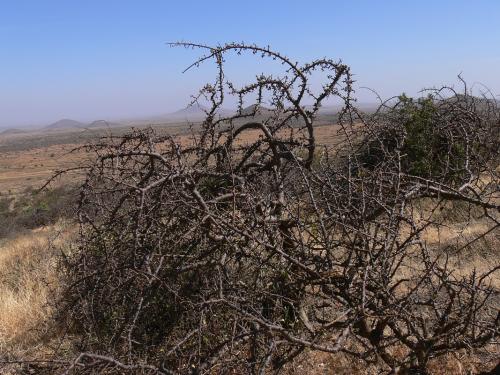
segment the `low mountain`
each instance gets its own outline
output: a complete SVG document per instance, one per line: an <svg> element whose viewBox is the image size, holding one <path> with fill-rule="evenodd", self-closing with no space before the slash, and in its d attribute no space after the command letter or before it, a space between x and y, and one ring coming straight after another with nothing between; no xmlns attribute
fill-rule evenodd
<svg viewBox="0 0 500 375"><path fill-rule="evenodd" d="M344 108L343 105L325 105L327 106L323 106L319 109L318 113L322 115L327 115L336 114L342 110ZM355 102L357 103L353 103L354 107L363 112L370 113L375 112L379 106L379 104L375 103L361 103Z"/></svg>
<svg viewBox="0 0 500 375"><path fill-rule="evenodd" d="M15 128L9 128L0 132L0 135L7 135L22 134L27 132L27 131Z"/></svg>
<svg viewBox="0 0 500 375"><path fill-rule="evenodd" d="M241 112L242 115L252 115L252 114L264 116L272 114L273 112L272 110L263 106L260 106L256 104L253 104L249 106L242 109Z"/></svg>
<svg viewBox="0 0 500 375"><path fill-rule="evenodd" d="M143 119L138 119L128 122L145 124L168 123L202 122L206 117L206 112L209 108L196 103L171 113L166 114L147 118ZM229 116L235 112L224 109L219 109L217 112L219 116Z"/></svg>
<svg viewBox="0 0 500 375"><path fill-rule="evenodd" d="M194 104L174 112L170 114L171 116L182 115L180 116L187 115L194 115L205 114L205 112L209 109L201 104L195 103Z"/></svg>
<svg viewBox="0 0 500 375"><path fill-rule="evenodd" d="M63 119L44 127L43 129L48 130L55 130L72 129L76 129L80 128L85 127L85 124L74 120L68 119Z"/></svg>
<svg viewBox="0 0 500 375"><path fill-rule="evenodd" d="M82 126L85 128L113 128L122 127L123 125L119 123L102 120L98 120L86 125Z"/></svg>
<svg viewBox="0 0 500 375"><path fill-rule="evenodd" d="M206 107L197 103L194 104L187 107L166 115L163 117L168 121L178 121L182 122L184 121L189 122L202 121L206 118L206 113L209 109Z"/></svg>

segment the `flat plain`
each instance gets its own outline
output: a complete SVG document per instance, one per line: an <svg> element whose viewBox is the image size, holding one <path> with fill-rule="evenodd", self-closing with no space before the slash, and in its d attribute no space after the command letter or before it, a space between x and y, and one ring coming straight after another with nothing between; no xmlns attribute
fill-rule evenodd
<svg viewBox="0 0 500 375"><path fill-rule="evenodd" d="M121 135L133 129L126 126L112 129L72 130L53 132L36 132L0 135L0 194L14 196L28 189L39 189L57 171L77 166L86 157L85 152L77 149L87 143L92 142L103 136L112 135ZM152 127L158 133L171 135L180 139L183 144L190 141L190 128L185 124L165 124ZM338 138L338 127L326 124L316 127L317 143L332 146ZM245 133L239 141L243 143L253 138L257 138L259 133L256 129ZM75 176L68 176L55 183L64 183Z"/></svg>
<svg viewBox="0 0 500 375"><path fill-rule="evenodd" d="M78 150L81 146L99 139L99 137L110 135L120 135L132 130L129 126L113 129L97 129L87 130L75 129L53 132L31 132L15 134L0 134L0 194L5 195L10 195L14 196L28 189L37 189L43 186L48 179L57 171L77 166L85 157L85 152ZM186 132L187 126L169 124L164 126L155 126L159 131L174 134L181 134ZM58 183L65 183L72 176L61 179Z"/></svg>

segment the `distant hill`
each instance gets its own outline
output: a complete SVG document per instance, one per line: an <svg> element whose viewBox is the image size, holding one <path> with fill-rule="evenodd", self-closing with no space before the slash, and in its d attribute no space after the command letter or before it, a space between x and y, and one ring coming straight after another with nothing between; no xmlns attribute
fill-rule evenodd
<svg viewBox="0 0 500 375"><path fill-rule="evenodd" d="M255 112L255 115L261 115L263 116L272 114L273 112L272 110L263 106L259 106L256 104L254 104L249 106L242 109L241 111L241 115L251 115Z"/></svg>
<svg viewBox="0 0 500 375"><path fill-rule="evenodd" d="M354 107L361 111L369 113L376 111L379 106L379 104L375 103L354 103ZM339 111L343 109L343 105L329 105L321 107L320 108L318 112L318 113L323 115L328 114L335 114L339 112Z"/></svg>
<svg viewBox="0 0 500 375"><path fill-rule="evenodd" d="M84 123L70 119L63 119L39 129L43 131L54 131L86 129L109 128L115 128L127 126L140 126L162 124L172 124L193 123L202 122L206 117L206 112L210 109L206 106L196 103L173 112L161 115L142 118L130 119L123 119L116 122L101 120L94 121L90 123ZM262 105L252 104L242 109L240 115L250 116L255 113L254 120L262 120L275 115L273 110ZM337 114L341 107L337 105L320 107L319 115L331 121L330 117ZM237 114L237 110L232 110L221 108L217 111L217 115L223 117L229 117ZM368 112L375 110L376 104L363 103L356 106L363 111ZM22 132L22 130L16 129L8 129L1 134L14 134L14 132Z"/></svg>
<svg viewBox="0 0 500 375"><path fill-rule="evenodd" d="M47 130L56 130L71 129L75 129L85 127L85 124L74 120L68 119L63 119L56 122L46 126L42 129Z"/></svg>
<svg viewBox="0 0 500 375"><path fill-rule="evenodd" d="M207 112L211 109L207 107L196 103L192 105L185 108L169 114L165 117L176 118L183 118L189 121L193 121L197 120L200 121L205 119ZM222 108L219 108L217 112L218 116L229 116L235 113L233 111Z"/></svg>
<svg viewBox="0 0 500 375"><path fill-rule="evenodd" d="M27 132L24 130L19 129L15 128L9 128L0 132L0 135L5 135L22 134Z"/></svg>
<svg viewBox="0 0 500 375"><path fill-rule="evenodd" d="M208 108L202 105L195 103L195 104L166 115L165 114L165 119L177 120L194 121L200 121L204 119L206 115Z"/></svg>
<svg viewBox="0 0 500 375"><path fill-rule="evenodd" d="M195 103L195 104L173 112L162 115L139 119L123 121L129 124L148 124L171 123L176 123L199 122L203 121L206 117L206 112L209 108L199 104ZM228 116L233 115L234 111L223 109L219 109L217 113L221 116Z"/></svg>
<svg viewBox="0 0 500 375"><path fill-rule="evenodd" d="M86 125L82 126L85 128L111 128L122 127L123 125L117 122L113 122L102 120L98 120Z"/></svg>
<svg viewBox="0 0 500 375"><path fill-rule="evenodd" d="M195 104L186 107L177 111L173 112L170 114L171 116L180 115L190 115L205 114L205 113L208 109L207 107L197 103L193 103Z"/></svg>

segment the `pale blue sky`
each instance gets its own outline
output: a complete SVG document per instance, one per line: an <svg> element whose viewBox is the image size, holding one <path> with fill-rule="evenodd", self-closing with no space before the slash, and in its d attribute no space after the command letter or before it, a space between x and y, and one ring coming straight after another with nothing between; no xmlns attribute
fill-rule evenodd
<svg viewBox="0 0 500 375"><path fill-rule="evenodd" d="M65 117L83 121L153 115L170 112L186 105L190 95L211 78L209 69L181 74L182 70L196 57L196 52L166 47L165 42L183 40L211 44L238 41L268 45L302 62L319 57L340 58L351 66L359 85L372 87L386 97L404 92L414 94L423 87L456 83L456 75L461 72L469 82L481 82L500 94L500 0L340 1L253 1L65 0L0 0L0 126L15 126L45 124ZM268 69L265 64L234 60L231 71L234 75L243 76L250 71ZM368 92L358 91L361 102L372 100Z"/></svg>

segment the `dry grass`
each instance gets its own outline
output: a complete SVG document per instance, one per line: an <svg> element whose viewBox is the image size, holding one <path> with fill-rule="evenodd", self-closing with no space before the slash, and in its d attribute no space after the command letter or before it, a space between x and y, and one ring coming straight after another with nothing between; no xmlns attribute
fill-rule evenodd
<svg viewBox="0 0 500 375"><path fill-rule="evenodd" d="M454 271L456 277L466 277L473 272L480 274L487 272L496 266L500 265L500 232L494 221L477 213L478 209L462 203L452 203L448 202L446 207L432 216L433 220L442 221L442 225L431 225L424 231L422 238L430 248L436 252L447 256L449 265ZM494 287L500 290L500 282L499 273L495 272L488 279ZM431 217L424 207L431 202L424 202L423 211L418 215L422 217ZM500 219L498 214L496 220Z"/></svg>
<svg viewBox="0 0 500 375"><path fill-rule="evenodd" d="M449 264L457 278L470 276L473 272L484 273L500 264L500 234L498 228L491 230L495 225L490 219L475 217L473 211L469 222L467 219L470 212L468 206L454 203L444 209L439 213L444 225L431 226L424 231L422 238L435 253L446 252ZM374 375L380 373L380 368L376 366L369 366L360 360L349 357L342 353L334 354L315 352L305 352L292 364L287 369L287 374L336 375ZM431 360L429 364L429 373L433 375L460 375L486 373L496 366L500 360L500 345L492 344L483 349L474 351L464 350ZM422 201L421 211L413 213L422 219L429 217L430 213L429 209L435 206L436 200ZM495 272L486 280L494 287L500 290L500 283L499 272ZM409 269L401 268L399 277L406 277L405 272L411 272L415 264ZM478 237L482 237L468 246L472 240Z"/></svg>
<svg viewBox="0 0 500 375"><path fill-rule="evenodd" d="M72 232L61 223L55 226L42 228L20 236L17 238L0 243L0 354L13 353L35 352L40 350L41 340L48 326L53 306L50 302L57 292L59 287L56 263L56 253L66 244Z"/></svg>
<svg viewBox="0 0 500 375"><path fill-rule="evenodd" d="M354 359L342 354L334 354L315 352L306 352L293 364L287 367L286 374L293 375L300 375L304 374L313 375L377 375L381 373L379 366L368 366L363 361ZM437 359L431 361L429 365L429 373L433 375L461 375L478 374L487 372L494 368L499 359L497 350L495 353L495 348L491 347L479 353L472 353L460 352L446 355Z"/></svg>

